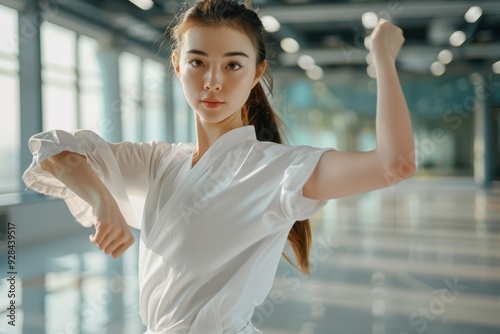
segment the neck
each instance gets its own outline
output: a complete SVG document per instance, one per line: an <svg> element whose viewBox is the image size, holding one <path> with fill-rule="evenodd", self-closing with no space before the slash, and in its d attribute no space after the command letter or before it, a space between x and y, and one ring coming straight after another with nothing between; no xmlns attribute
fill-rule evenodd
<svg viewBox="0 0 500 334"><path fill-rule="evenodd" d="M237 113L218 123L209 123L205 122L199 118L199 117L195 112L195 122L197 142L194 154L193 155L193 167L196 163L221 136L230 131L236 128L241 127L244 125L241 119L240 113Z"/></svg>

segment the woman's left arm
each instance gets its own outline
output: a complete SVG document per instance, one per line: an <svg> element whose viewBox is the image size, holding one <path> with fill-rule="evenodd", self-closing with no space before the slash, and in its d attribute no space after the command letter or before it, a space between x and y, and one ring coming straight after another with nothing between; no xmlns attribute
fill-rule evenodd
<svg viewBox="0 0 500 334"><path fill-rule="evenodd" d="M416 169L413 133L409 112L399 80L396 68L396 58L404 41L402 30L385 20L380 20L372 35L372 44L371 51L377 75L376 149L366 152L342 152L331 150L324 153L310 178L304 186L303 193L305 197L316 199L329 199L342 197L385 187L398 182L412 175Z"/></svg>

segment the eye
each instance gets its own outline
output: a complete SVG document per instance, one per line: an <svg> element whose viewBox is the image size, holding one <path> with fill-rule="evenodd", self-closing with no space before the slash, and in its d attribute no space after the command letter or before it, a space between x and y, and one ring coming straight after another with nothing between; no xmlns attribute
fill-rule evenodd
<svg viewBox="0 0 500 334"><path fill-rule="evenodd" d="M237 63L233 62L232 62L227 65L227 67L231 70L235 70L235 71L240 69L244 67L243 66Z"/></svg>
<svg viewBox="0 0 500 334"><path fill-rule="evenodd" d="M188 61L190 62L188 63L194 67L199 67L203 66L203 63L199 60L195 59L195 60Z"/></svg>

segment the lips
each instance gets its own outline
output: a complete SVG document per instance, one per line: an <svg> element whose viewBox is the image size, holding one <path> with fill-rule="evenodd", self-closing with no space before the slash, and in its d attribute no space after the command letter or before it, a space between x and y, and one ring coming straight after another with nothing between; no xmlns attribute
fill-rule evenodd
<svg viewBox="0 0 500 334"><path fill-rule="evenodd" d="M213 98L206 98L208 99L203 99L202 102L205 106L205 107L210 108L216 108L222 105L224 102L221 101L217 99Z"/></svg>

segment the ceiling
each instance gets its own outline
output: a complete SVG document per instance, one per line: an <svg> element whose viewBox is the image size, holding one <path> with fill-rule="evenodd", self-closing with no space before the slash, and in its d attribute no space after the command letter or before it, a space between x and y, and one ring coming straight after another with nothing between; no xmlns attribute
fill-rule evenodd
<svg viewBox="0 0 500 334"><path fill-rule="evenodd" d="M431 64L436 61L440 50L449 49L453 55L453 60L445 69L459 74L476 70L489 70L493 63L500 60L500 1L496 0L487 1L415 0L388 1L364 0L253 0L253 5L259 7L259 16L272 15L280 22L281 28L276 32L268 33L277 63L290 69L298 69L297 60L302 55L309 55L324 70L347 66L358 69L366 69L366 57L367 51L364 46L364 37L371 32L364 27L361 20L363 13L373 12L380 18L386 18L403 29L406 42L399 58L400 66L408 72L428 75ZM125 35L130 39L152 50L157 50L159 37L172 20L183 2L174 0L154 0L154 5L149 11L142 10L126 0L73 0L60 3L65 11ZM299 52L292 54L283 52L279 42L286 37L294 38L300 45ZM483 14L475 23L466 22L464 15L471 6L480 6ZM451 46L449 39L452 33L458 30L464 31L466 39L460 47Z"/></svg>

